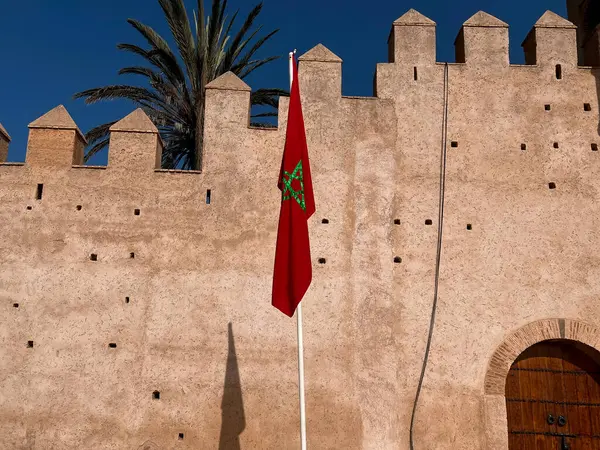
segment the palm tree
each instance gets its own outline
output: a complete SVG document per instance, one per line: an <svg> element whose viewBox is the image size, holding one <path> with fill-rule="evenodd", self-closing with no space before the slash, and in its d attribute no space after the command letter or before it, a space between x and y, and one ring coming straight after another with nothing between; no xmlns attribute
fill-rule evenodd
<svg viewBox="0 0 600 450"><path fill-rule="evenodd" d="M141 107L158 128L164 143L162 166L166 168L201 169L202 165L205 95L205 86L211 81L229 71L243 79L255 70L279 57L273 56L253 60L256 53L278 30L273 31L255 40L262 27L250 31L262 8L262 2L253 8L236 34L231 38L230 33L237 17L238 11L229 19L225 15L228 0L213 0L211 15L205 19L203 0L197 0L198 13L194 15L194 34L183 0L158 0L163 11L178 51L179 59L168 45L167 41L150 27L132 19L127 20L145 39L150 47L146 49L130 44L118 44L117 48L142 57L147 65L127 67L120 70L118 74L134 74L144 77L149 86L114 85L90 89L75 94L74 98L84 98L87 104L114 99L127 99ZM93 128L85 134L90 145L86 154L86 160L108 145L109 129L115 122L111 122ZM278 89L259 89L251 93L251 104L277 108L279 95L285 95L286 91ZM276 116L272 110L252 117Z"/></svg>

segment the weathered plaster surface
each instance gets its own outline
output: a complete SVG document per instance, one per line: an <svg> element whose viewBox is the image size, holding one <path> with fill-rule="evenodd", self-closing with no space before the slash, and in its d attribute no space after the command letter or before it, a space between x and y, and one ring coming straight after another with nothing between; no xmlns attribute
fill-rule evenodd
<svg viewBox="0 0 600 450"><path fill-rule="evenodd" d="M437 293L437 317L415 425L415 441L419 449L507 449L502 378L516 355L545 336L574 339L598 348L600 261L597 256L600 155L590 144L600 144L597 70L578 67L575 28L547 14L536 24L525 45L537 64L512 67L508 61L508 25L482 12L469 19L456 42L464 63L446 65L435 62L435 23L413 10L394 22L389 43L391 62L377 65L374 98L342 98L342 60L321 45L300 57L300 79L317 208L310 225L314 281L304 301L307 411L310 449L407 449L411 414L426 345L432 304ZM6 449L288 449L299 448L295 324L269 305L280 191L276 187L286 129L287 98L281 100L278 130L249 128L249 87L230 73L208 85L203 173L155 170L163 147L154 125L138 110L112 127L108 167L81 167L83 136L64 108L59 107L32 123L25 165L0 165L0 262L0 341L0 440ZM0 132L0 154L9 141ZM42 200L36 200L37 184L43 184ZM556 65L561 64L562 79L556 79Z"/></svg>
<svg viewBox="0 0 600 450"><path fill-rule="evenodd" d="M6 130L2 125L0 122L0 163L1 163L5 162L8 154L8 147L11 140L10 136Z"/></svg>

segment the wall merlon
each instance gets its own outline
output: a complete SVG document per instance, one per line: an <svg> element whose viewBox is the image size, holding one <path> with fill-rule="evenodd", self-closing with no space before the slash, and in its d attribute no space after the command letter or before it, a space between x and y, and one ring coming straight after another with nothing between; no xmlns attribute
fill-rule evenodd
<svg viewBox="0 0 600 450"><path fill-rule="evenodd" d="M412 8L404 14L393 22L393 26L436 26L436 22L425 16L416 10Z"/></svg>
<svg viewBox="0 0 600 450"><path fill-rule="evenodd" d="M391 33L388 42L388 62L393 63L404 64L416 66L421 65L430 65L435 63L436 57L436 23L432 20L415 10L411 9L402 16L393 22Z"/></svg>
<svg viewBox="0 0 600 450"><path fill-rule="evenodd" d="M141 108L138 108L124 118L112 125L109 130L111 132L121 131L126 132L132 132L158 134L159 133L158 129Z"/></svg>
<svg viewBox="0 0 600 450"><path fill-rule="evenodd" d="M286 129L287 125L287 121L289 109L289 105L290 97L280 97L278 107L278 129L282 131Z"/></svg>
<svg viewBox="0 0 600 450"><path fill-rule="evenodd" d="M227 72L206 85L205 116L205 128L209 126L224 127L228 127L232 126L237 127L248 127L250 122L250 98L251 88L237 76L231 72Z"/></svg>
<svg viewBox="0 0 600 450"><path fill-rule="evenodd" d="M509 67L509 41L508 24L493 16L480 10L465 22L455 41L456 61L481 68L488 68Z"/></svg>
<svg viewBox="0 0 600 450"><path fill-rule="evenodd" d="M27 147L26 164L30 166L67 167L83 163L83 151L87 141L63 105L59 105L27 126L30 130Z"/></svg>
<svg viewBox="0 0 600 450"><path fill-rule="evenodd" d="M0 163L4 163L6 160L8 153L8 147L11 140L10 136L6 130L2 125L0 122Z"/></svg>
<svg viewBox="0 0 600 450"><path fill-rule="evenodd" d="M575 68L578 64L577 45L577 28L574 24L551 11L546 11L536 23L525 39L522 45L525 53L525 57L527 64L534 64L542 66L555 66L558 64Z"/></svg>
<svg viewBox="0 0 600 450"><path fill-rule="evenodd" d="M342 63L343 60L322 44L318 44L297 59L301 61L325 62L338 63Z"/></svg>
<svg viewBox="0 0 600 450"><path fill-rule="evenodd" d="M2 139L8 142L12 141L10 136L2 124L0 122L0 139Z"/></svg>
<svg viewBox="0 0 600 450"><path fill-rule="evenodd" d="M557 28L578 29L573 23L557 14L549 10L547 10L538 20L534 26L536 28Z"/></svg>
<svg viewBox="0 0 600 450"><path fill-rule="evenodd" d="M313 100L329 101L341 98L342 72L342 59L336 55L323 45L319 44L298 58L299 62L299 74L301 91L304 97Z"/></svg>
<svg viewBox="0 0 600 450"><path fill-rule="evenodd" d="M205 88L209 90L213 89L222 90L247 91L250 92L251 88L242 80L233 73L234 72L229 71L207 84Z"/></svg>
<svg viewBox="0 0 600 450"><path fill-rule="evenodd" d="M463 27L491 28L507 28L510 26L505 22L490 14L483 11L479 11L463 23Z"/></svg>
<svg viewBox="0 0 600 450"><path fill-rule="evenodd" d="M87 143L86 139L66 109L63 105L59 105L29 124L28 129L48 129L71 130L75 130L82 140Z"/></svg>
<svg viewBox="0 0 600 450"><path fill-rule="evenodd" d="M109 156L108 167L113 168L121 168L127 170L150 172L160 167L163 146L158 129L142 109L138 108L110 128Z"/></svg>

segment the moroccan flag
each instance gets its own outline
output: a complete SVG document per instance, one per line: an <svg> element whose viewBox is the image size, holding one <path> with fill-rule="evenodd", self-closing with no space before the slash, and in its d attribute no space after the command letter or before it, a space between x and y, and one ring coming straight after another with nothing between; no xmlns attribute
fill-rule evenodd
<svg viewBox="0 0 600 450"><path fill-rule="evenodd" d="M291 90L285 146L278 184L282 194L275 259L272 296L272 304L291 318L311 283L312 273L308 227L307 221L315 211L315 207L305 131L301 105L297 65L294 57L293 64L293 78Z"/></svg>

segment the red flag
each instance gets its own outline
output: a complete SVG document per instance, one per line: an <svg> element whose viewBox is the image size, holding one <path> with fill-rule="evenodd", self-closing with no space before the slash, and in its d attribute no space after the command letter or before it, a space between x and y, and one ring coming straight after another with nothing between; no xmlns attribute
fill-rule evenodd
<svg viewBox="0 0 600 450"><path fill-rule="evenodd" d="M312 273L308 227L307 221L315 211L315 207L305 131L300 96L297 65L293 59L293 78L290 99L285 147L278 183L282 196L275 259L272 296L272 304L291 318L311 283Z"/></svg>

